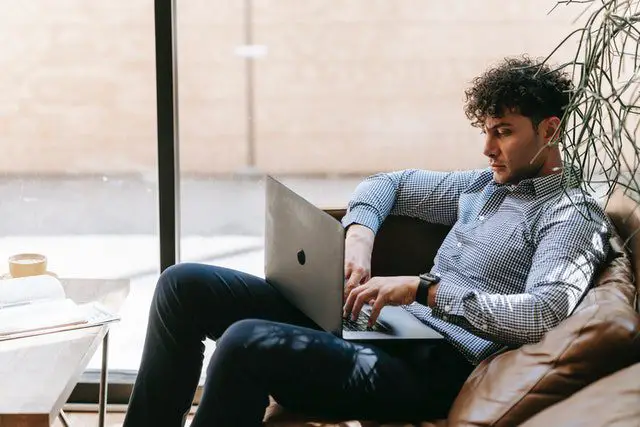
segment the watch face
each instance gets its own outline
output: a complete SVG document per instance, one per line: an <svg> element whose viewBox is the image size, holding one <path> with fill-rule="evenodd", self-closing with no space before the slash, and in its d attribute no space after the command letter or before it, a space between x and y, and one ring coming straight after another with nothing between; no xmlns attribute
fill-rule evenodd
<svg viewBox="0 0 640 427"><path fill-rule="evenodd" d="M439 277L437 275L430 273L424 273L420 275L420 277L426 280L431 282L436 283L439 281Z"/></svg>

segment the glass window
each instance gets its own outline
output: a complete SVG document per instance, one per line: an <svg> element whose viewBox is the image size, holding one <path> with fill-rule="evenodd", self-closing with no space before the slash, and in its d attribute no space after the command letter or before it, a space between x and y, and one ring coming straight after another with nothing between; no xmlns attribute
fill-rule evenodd
<svg viewBox="0 0 640 427"><path fill-rule="evenodd" d="M157 218L157 161L153 2L141 1L90 2L79 1L57 2L35 0L27 2L1 2L0 7L0 37L3 47L0 62L4 77L0 80L0 120L2 131L2 154L0 160L0 272L6 273L8 256L22 252L37 252L47 255L49 270L63 278L123 278L131 280L131 291L122 310L122 321L113 327L109 367L114 370L138 370L150 293L159 273ZM99 351L88 368L100 368Z"/></svg>
<svg viewBox="0 0 640 427"><path fill-rule="evenodd" d="M264 268L264 174L272 174L320 207L344 207L357 183L374 172L417 167L438 170L484 167L480 135L468 123L462 111L465 86L488 65L506 55L546 56L570 30L578 9L560 8L547 15L556 2L531 0L519 2L454 0L450 2L353 0L345 3L322 0L192 0L176 2L179 125L181 261L195 261L231 267L261 276ZM130 278L131 292L122 310L122 321L113 327L110 369L136 371L140 361L149 303L159 273L154 20L153 2L145 0L105 2L31 0L0 3L0 38L3 42L0 112L2 151L0 158L0 266L12 253L41 252L48 256L50 270L62 277ZM90 362L90 369L99 367L99 354ZM208 342L207 359L215 346Z"/></svg>

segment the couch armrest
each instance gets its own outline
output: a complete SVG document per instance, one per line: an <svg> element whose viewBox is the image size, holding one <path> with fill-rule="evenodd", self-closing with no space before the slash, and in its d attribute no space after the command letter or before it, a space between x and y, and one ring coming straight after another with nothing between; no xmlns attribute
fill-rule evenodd
<svg viewBox="0 0 640 427"><path fill-rule="evenodd" d="M527 421L523 426L530 427L565 426L582 426L603 427L615 425L617 427L631 427L640 425L640 362L633 365L604 378L588 386L565 400L560 402L541 412Z"/></svg>
<svg viewBox="0 0 640 427"><path fill-rule="evenodd" d="M400 216L389 216L381 226L375 238L372 256L372 276L417 275L429 270L433 264L434 257L450 229L449 226L430 223L415 218ZM328 209L324 210L338 220L342 219L346 212L346 209Z"/></svg>

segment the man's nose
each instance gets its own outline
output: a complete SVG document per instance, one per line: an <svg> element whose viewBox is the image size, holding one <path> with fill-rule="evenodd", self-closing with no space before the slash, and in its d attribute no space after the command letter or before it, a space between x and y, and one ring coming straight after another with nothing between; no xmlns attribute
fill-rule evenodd
<svg viewBox="0 0 640 427"><path fill-rule="evenodd" d="M485 140L483 152L484 155L490 158L493 158L497 156L497 146L494 139L489 135L485 136Z"/></svg>

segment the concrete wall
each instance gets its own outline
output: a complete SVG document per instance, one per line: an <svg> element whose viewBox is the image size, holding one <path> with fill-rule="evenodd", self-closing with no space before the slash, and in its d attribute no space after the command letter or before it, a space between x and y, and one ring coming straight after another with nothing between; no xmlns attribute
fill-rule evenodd
<svg viewBox="0 0 640 427"><path fill-rule="evenodd" d="M484 166L479 135L467 122L462 110L463 92L469 81L489 64L508 54L546 55L571 29L570 21L582 10L578 6L564 7L547 16L555 1L541 0L498 1L356 0L253 0L253 44L266 46L267 55L253 59L253 116L249 122L246 115L247 87L246 60L236 50L246 43L243 0L189 0L177 2L181 163L184 173L206 174L242 172L251 166L248 159L253 156L257 171L276 173L361 173L409 167L444 169ZM0 2L0 66L4 72L0 83L0 173L154 173L156 158L153 1L31 0L28 2ZM248 139L250 125L254 133L252 156Z"/></svg>

